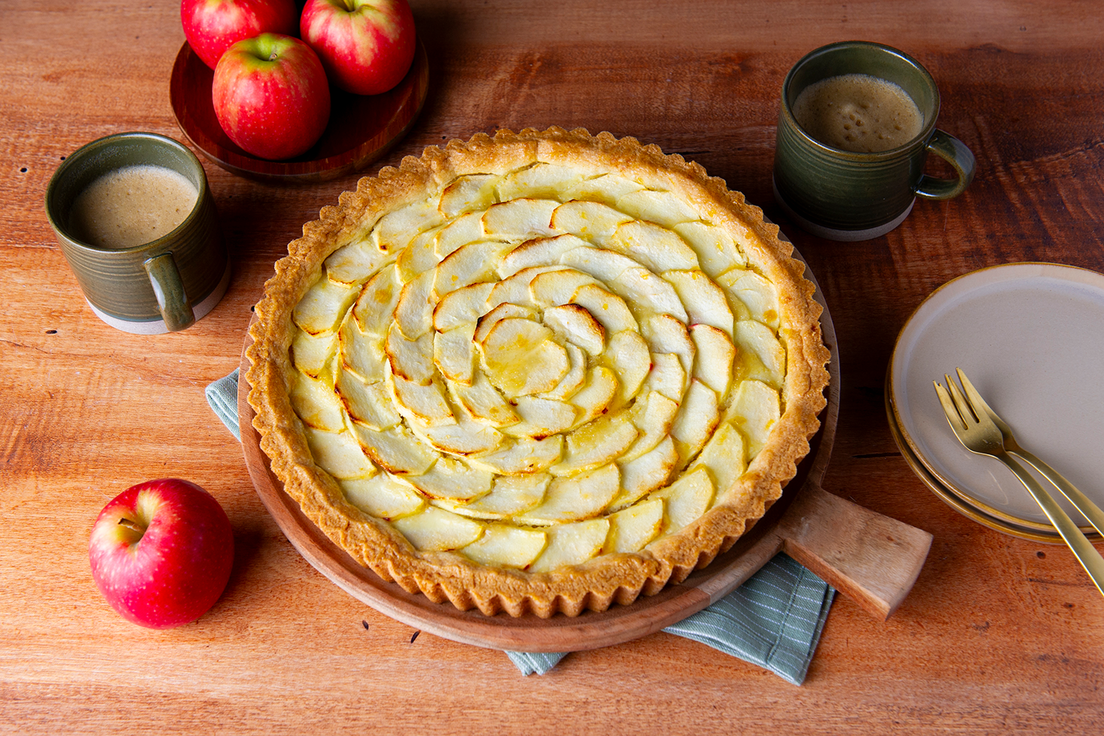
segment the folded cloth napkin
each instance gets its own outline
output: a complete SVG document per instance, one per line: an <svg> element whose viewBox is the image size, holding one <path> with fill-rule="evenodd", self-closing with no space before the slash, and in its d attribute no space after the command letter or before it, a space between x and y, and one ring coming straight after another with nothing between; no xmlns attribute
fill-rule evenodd
<svg viewBox="0 0 1104 736"><path fill-rule="evenodd" d="M708 645L723 652L765 668L797 686L802 683L817 645L835 593L824 581L786 555L780 553L735 591L711 606L664 630ZM207 400L215 414L240 441L237 405L238 370L206 387ZM553 668L567 653L505 652L523 674L544 674Z"/></svg>

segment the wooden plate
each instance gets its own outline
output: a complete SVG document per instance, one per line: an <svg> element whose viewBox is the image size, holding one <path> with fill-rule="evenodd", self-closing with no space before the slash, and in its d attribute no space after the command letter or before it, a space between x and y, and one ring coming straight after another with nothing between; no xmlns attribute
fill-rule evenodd
<svg viewBox="0 0 1104 736"><path fill-rule="evenodd" d="M360 170L381 156L407 132L422 109L428 92L429 66L425 49L419 41L410 71L397 87L381 95L366 96L354 95L332 88L331 117L326 130L316 145L300 157L282 161L269 161L251 156L232 142L222 129L215 115L211 99L212 72L185 42L178 54L172 71L170 93L174 115L184 135L208 159L236 175L257 180L279 183L311 183L332 179Z"/></svg>
<svg viewBox="0 0 1104 736"><path fill-rule="evenodd" d="M513 618L505 614L489 617L476 610L461 612L448 603L438 604L383 580L349 556L303 515L297 503L284 493L282 484L272 473L252 421L254 413L247 399L250 388L245 376L250 364L243 350L238 395L239 419L245 460L258 495L288 539L310 564L349 594L386 615L420 629L454 641L501 650L561 652L600 648L643 637L681 620L729 594L780 551L786 552L879 618L885 619L904 598L920 571L932 538L925 532L877 514L823 491L818 485L827 468L836 428L839 404L839 361L833 324L826 307L821 320L825 341L832 353L828 404L821 416L822 425L796 475L764 517L728 551L678 585L670 585L654 596L643 596L629 606L614 606L604 612L586 612L575 618L559 615L546 620L532 615ZM245 347L252 341L246 332Z"/></svg>

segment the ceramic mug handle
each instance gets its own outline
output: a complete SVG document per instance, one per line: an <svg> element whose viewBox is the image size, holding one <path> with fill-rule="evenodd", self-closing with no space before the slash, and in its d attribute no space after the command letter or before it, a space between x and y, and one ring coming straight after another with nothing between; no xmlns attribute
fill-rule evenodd
<svg viewBox="0 0 1104 736"><path fill-rule="evenodd" d="M143 265L149 277L163 319L168 331L177 331L185 329L195 322L195 317L191 306L188 301L178 269L171 253L163 253L144 261Z"/></svg>
<svg viewBox="0 0 1104 736"><path fill-rule="evenodd" d="M944 179L922 175L915 189L916 196L932 200L946 200L957 196L965 190L972 180L975 170L975 158L970 150L956 138L937 128L927 144L927 149L949 163L957 173L957 179Z"/></svg>

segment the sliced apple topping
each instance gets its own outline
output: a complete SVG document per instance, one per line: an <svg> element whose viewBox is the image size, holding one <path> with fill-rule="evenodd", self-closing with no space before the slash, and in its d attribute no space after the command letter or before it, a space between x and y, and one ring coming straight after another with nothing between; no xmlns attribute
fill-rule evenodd
<svg viewBox="0 0 1104 736"><path fill-rule="evenodd" d="M692 470L704 470L708 472L719 492L723 493L735 485L736 481L746 471L748 460L747 444L742 434L727 422L722 422L697 458L690 466Z"/></svg>
<svg viewBox="0 0 1104 736"><path fill-rule="evenodd" d="M748 456L754 458L765 443L771 430L780 417L780 404L778 392L768 385L758 381L744 381L736 391L731 409L733 422L746 438L748 443L747 448Z"/></svg>
<svg viewBox="0 0 1104 736"><path fill-rule="evenodd" d="M748 318L764 324L774 330L778 329L780 316L777 290L769 280L753 271L742 269L732 269L718 278L719 283L725 286L748 309Z"/></svg>
<svg viewBox="0 0 1104 736"><path fill-rule="evenodd" d="M546 525L586 519L598 516L607 508L620 489L620 472L616 464L612 463L576 476L556 478L550 483L542 503L538 506L515 517L518 522L538 525Z"/></svg>
<svg viewBox="0 0 1104 736"><path fill-rule="evenodd" d="M460 288L484 281L492 276L496 265L504 253L513 246L507 243L492 241L481 241L464 245L454 251L439 263L435 271L433 290L434 297L439 300L445 295Z"/></svg>
<svg viewBox="0 0 1104 736"><path fill-rule="evenodd" d="M424 427L438 427L456 424L457 421L446 398L443 385L435 380L425 384L407 380L396 374L389 378L396 407L401 415Z"/></svg>
<svg viewBox="0 0 1104 736"><path fill-rule="evenodd" d="M496 476L491 491L471 502L458 505L453 509L458 513L479 518L508 519L521 514L539 505L543 500L552 477L544 472L526 475L508 476Z"/></svg>
<svg viewBox="0 0 1104 736"><path fill-rule="evenodd" d="M580 287L591 285L600 285L594 278L580 271L565 268L558 270L549 271L536 275L530 282L529 286L531 299L537 305L544 308L567 304L571 301Z"/></svg>
<svg viewBox="0 0 1104 736"><path fill-rule="evenodd" d="M437 226L443 219L437 209L437 202L433 200L422 200L413 202L390 212L381 217L371 230L369 241L378 250L383 253L395 253L404 248L417 233Z"/></svg>
<svg viewBox="0 0 1104 736"><path fill-rule="evenodd" d="M503 439L502 434L495 429L470 419L466 415L458 417L457 424L434 427L420 428L418 434L424 437L430 446L441 452L462 456L472 456L491 452L498 448Z"/></svg>
<svg viewBox="0 0 1104 736"><path fill-rule="evenodd" d="M679 402L687 385L687 375L680 357L676 354L652 354L652 366L644 385L650 390L657 392L674 401Z"/></svg>
<svg viewBox="0 0 1104 736"><path fill-rule="evenodd" d="M365 279L377 269L379 264L388 257L381 253L369 243L362 241L356 241L340 248L330 255L324 262L327 276L331 281L344 285L354 285L363 283Z"/></svg>
<svg viewBox="0 0 1104 736"><path fill-rule="evenodd" d="M476 374L470 386L454 385L450 388L457 401L470 418L478 423L490 425L497 428L508 427L520 422L521 418L513 405L501 394L484 374L481 372Z"/></svg>
<svg viewBox="0 0 1104 736"><path fill-rule="evenodd" d="M671 430L671 436L675 439L680 460L685 463L698 453L714 431L720 419L720 414L717 394L709 387L697 380L692 380L688 390L684 397Z"/></svg>
<svg viewBox="0 0 1104 736"><path fill-rule="evenodd" d="M543 554L530 566L529 571L536 573L548 572L562 568L581 564L595 557L600 553L609 533L610 523L608 519L593 519L549 528L547 532L549 539Z"/></svg>
<svg viewBox="0 0 1104 736"><path fill-rule="evenodd" d="M746 266L746 258L726 230L706 222L688 222L675 225L672 229L692 247L697 255L703 271L715 279L735 264L739 266Z"/></svg>
<svg viewBox="0 0 1104 736"><path fill-rule="evenodd" d="M384 347L390 369L393 374L405 380L422 384L428 383L434 376L433 352L434 348L434 333L428 332L416 339L410 339L404 336L400 330L393 326L388 332Z"/></svg>
<svg viewBox="0 0 1104 736"><path fill-rule="evenodd" d="M354 373L367 383L382 381L386 375L385 367L387 360L382 338L377 336L366 336L360 329L354 319L349 319L342 325L339 335L339 344L341 365Z"/></svg>
<svg viewBox="0 0 1104 736"><path fill-rule="evenodd" d="M665 534L672 534L698 520L710 506L715 492L715 484L706 472L699 469L685 475L657 494L666 500L666 519Z"/></svg>
<svg viewBox="0 0 1104 736"><path fill-rule="evenodd" d="M439 263L457 250L470 243L480 241L485 238L481 211L476 211L453 219L436 233L433 246L434 253Z"/></svg>
<svg viewBox="0 0 1104 736"><path fill-rule="evenodd" d="M587 274L601 282L609 282L615 280L625 271L631 268L640 267L638 262L627 256L601 248L587 247L581 247L564 252L560 258L560 264L570 267Z"/></svg>
<svg viewBox="0 0 1104 736"><path fill-rule="evenodd" d="M698 213L682 198L672 192L647 189L626 193L618 199L616 207L638 219L668 227L700 219Z"/></svg>
<svg viewBox="0 0 1104 736"><path fill-rule="evenodd" d="M350 371L343 368L337 378L335 385L336 392L339 396L345 411L352 420L375 432L393 427L400 423L401 417L396 409L387 384L383 381L367 383Z"/></svg>
<svg viewBox="0 0 1104 736"><path fill-rule="evenodd" d="M551 399L529 396L516 398L514 406L521 418L520 422L504 428L503 432L509 436L540 439L566 431L575 425L578 410L570 404Z"/></svg>
<svg viewBox="0 0 1104 736"><path fill-rule="evenodd" d="M433 269L439 260L435 251L436 236L439 232L439 227L418 233L413 239L408 246L399 253L395 265L396 271L402 283L409 282L425 271Z"/></svg>
<svg viewBox="0 0 1104 736"><path fill-rule="evenodd" d="M447 381L465 386L472 386L475 374L474 323L469 323L447 331L439 331L434 334L433 361L436 368Z"/></svg>
<svg viewBox="0 0 1104 736"><path fill-rule="evenodd" d="M675 419L679 411L679 404L657 392L648 392L637 398L628 415L639 433L637 440L621 457L621 461L631 461L652 450L669 435Z"/></svg>
<svg viewBox="0 0 1104 736"><path fill-rule="evenodd" d="M354 437L347 431L330 432L307 427L305 431L308 444L317 465L338 480L349 479L365 479L374 477L379 471L365 456Z"/></svg>
<svg viewBox="0 0 1104 736"><path fill-rule="evenodd" d="M694 366L693 377L707 385L723 397L727 394L732 378L733 365L736 355L736 349L730 337L720 330L709 325L697 324L690 329L691 338L695 346L697 358Z"/></svg>
<svg viewBox="0 0 1104 736"><path fill-rule="evenodd" d="M296 369L317 380L328 367L338 348L338 334L333 332L316 335L303 331L298 331L293 340L290 350L292 362Z"/></svg>
<svg viewBox="0 0 1104 736"><path fill-rule="evenodd" d="M547 541L547 533L543 531L519 528L511 525L489 524L480 539L462 549L463 554L475 561L488 566L523 569L530 567L535 559L544 551Z"/></svg>
<svg viewBox="0 0 1104 736"><path fill-rule="evenodd" d="M619 398L623 401L628 401L631 397L636 395L652 368L652 357L644 338L637 332L630 330L623 330L611 336L607 349L601 357L614 374L620 377L620 391Z"/></svg>
<svg viewBox="0 0 1104 736"><path fill-rule="evenodd" d="M562 339L583 349L591 355L598 355L603 352L605 345L605 330L597 320L584 308L576 304L564 304L559 306L551 307L544 311L544 324L552 328Z"/></svg>
<svg viewBox="0 0 1104 736"><path fill-rule="evenodd" d="M568 400L584 386L587 376L587 361L586 356L582 349L572 344L568 343L565 348L569 361L569 370L554 389L537 396L544 398L560 401Z"/></svg>
<svg viewBox="0 0 1104 736"><path fill-rule="evenodd" d="M621 197L631 193L640 191L645 188L642 184L617 174L607 173L583 181L566 191L563 200L580 200L601 203L613 208Z"/></svg>
<svg viewBox="0 0 1104 736"><path fill-rule="evenodd" d="M427 271L404 285L401 291L391 319L401 332L409 339L417 339L431 330L434 304L431 298L434 278L434 271Z"/></svg>
<svg viewBox="0 0 1104 736"><path fill-rule="evenodd" d="M580 425L602 415L611 407L618 394L619 383L612 371L604 366L595 366L589 370L585 386L569 398L570 402L582 412L578 417L576 426Z"/></svg>
<svg viewBox="0 0 1104 736"><path fill-rule="evenodd" d="M313 335L333 332L341 322L349 308L359 294L359 287L336 283L323 277L310 288L293 310L293 321L302 330Z"/></svg>
<svg viewBox="0 0 1104 736"><path fill-rule="evenodd" d="M531 198L519 198L494 204L487 208L482 218L482 225L487 235L507 240L521 241L535 236L550 235L554 233L550 226L553 211L561 204L555 200Z"/></svg>
<svg viewBox="0 0 1104 736"><path fill-rule="evenodd" d="M390 264L377 272L365 283L353 308L353 314L358 326L364 334L384 336L398 302L403 285L399 279L395 264Z"/></svg>
<svg viewBox="0 0 1104 736"><path fill-rule="evenodd" d="M564 439L561 434L538 440L522 438L513 440L503 440L497 450L470 458L470 462L474 465L502 475L522 475L546 471L562 457Z"/></svg>
<svg viewBox="0 0 1104 736"><path fill-rule="evenodd" d="M736 323L735 335L737 343L743 347L738 356L745 368L741 377L765 382L776 388L780 388L784 378L786 356L784 348L773 331L762 323L752 320L743 320ZM754 355L758 362L747 360Z"/></svg>
<svg viewBox="0 0 1104 736"><path fill-rule="evenodd" d="M781 331L778 289L750 267L730 227L716 226L679 195L656 188L657 183L540 161L518 169L467 174L440 185L439 196L411 203L382 217L363 237L336 250L295 309L290 397L317 466L337 480L350 505L391 524L420 552L457 552L482 565L541 573L584 563L598 555L636 553L698 520L730 490L764 446L780 417L788 333Z"/></svg>
<svg viewBox="0 0 1104 736"><path fill-rule="evenodd" d="M438 205L438 210L441 215L450 219L475 210L482 211L495 201L495 190L499 177L493 174L474 174L459 177L447 185L441 195Z"/></svg>
<svg viewBox="0 0 1104 736"><path fill-rule="evenodd" d="M722 289L703 272L696 270L672 270L664 273L663 278L673 285L681 301L685 307L692 325L707 325L717 328L731 338L733 333L733 325L734 319L726 297Z"/></svg>
<svg viewBox="0 0 1104 736"><path fill-rule="evenodd" d="M395 480L385 473L380 473L368 479L349 479L340 481L340 485L348 501L365 513L374 517L390 521L415 514L425 508L426 502L422 496L408 486Z"/></svg>
<svg viewBox="0 0 1104 736"><path fill-rule="evenodd" d="M402 476L401 480L407 482L425 496L431 499L441 499L469 501L486 494L490 491L493 483L493 475L488 471L474 468L459 459L448 457L440 457L427 472Z"/></svg>
<svg viewBox="0 0 1104 736"><path fill-rule="evenodd" d="M461 549L473 543L483 535L484 527L480 523L434 506L430 505L417 513L391 521L416 550L423 552L441 552Z"/></svg>
<svg viewBox="0 0 1104 736"><path fill-rule="evenodd" d="M631 446L638 436L638 431L623 412L599 418L581 427L567 436L565 457L561 462L551 467L549 472L558 476L568 476L609 464L619 457Z"/></svg>
<svg viewBox="0 0 1104 736"><path fill-rule="evenodd" d="M663 353L676 355L680 362L685 373L691 373L695 362L696 348L686 324L668 314L658 314L648 318L641 323L641 332L652 353Z"/></svg>
<svg viewBox="0 0 1104 736"><path fill-rule="evenodd" d="M488 282L469 285L448 293L438 302L433 311L433 328L439 332L445 332L469 324L473 325L488 311L487 300L496 284Z"/></svg>
<svg viewBox="0 0 1104 736"><path fill-rule="evenodd" d="M632 312L639 317L657 314L669 314L683 322L688 322L688 315L674 288L664 279L642 266L626 270L611 283L613 290L627 302Z"/></svg>
<svg viewBox="0 0 1104 736"><path fill-rule="evenodd" d="M612 508L623 508L632 504L653 491L665 485L679 462L679 454L671 437L667 437L650 451L621 465L622 483L622 491L610 504Z"/></svg>
<svg viewBox="0 0 1104 736"><path fill-rule="evenodd" d="M360 425L354 425L354 431L361 446L368 457L378 466L394 474L422 474L428 471L439 456L436 451L417 440L411 431L401 425L384 430L374 431Z"/></svg>
<svg viewBox="0 0 1104 736"><path fill-rule="evenodd" d="M572 234L597 245L604 245L614 233L619 225L631 221L631 217L605 204L583 199L576 199L564 203L554 210L550 224L556 230Z"/></svg>
<svg viewBox="0 0 1104 736"><path fill-rule="evenodd" d="M563 254L581 248L590 249L586 242L570 234L566 234L553 237L541 237L528 240L509 251L501 260L497 267L497 272L500 278L507 278L526 268L558 265Z"/></svg>
<svg viewBox="0 0 1104 736"><path fill-rule="evenodd" d="M294 373L289 395L292 407L304 424L312 428L337 432L345 427L344 415L341 401L329 382L312 378L306 374Z"/></svg>
<svg viewBox="0 0 1104 736"><path fill-rule="evenodd" d="M496 322L482 342L482 357L488 378L508 396L515 397L535 394L552 390L568 372L569 366L567 354L564 348L555 341L553 332L547 327L525 319L509 318Z"/></svg>
<svg viewBox="0 0 1104 736"><path fill-rule="evenodd" d="M664 501L658 497L648 500L609 515L610 528L602 553L633 553L642 549L659 534L663 527L664 515Z"/></svg>
<svg viewBox="0 0 1104 736"><path fill-rule="evenodd" d="M578 169L560 165L539 162L528 167L511 172L502 177L497 184L497 193L500 200L506 201L521 197L533 197L549 199L556 199L565 191L577 185L584 179L584 175Z"/></svg>
<svg viewBox="0 0 1104 736"><path fill-rule="evenodd" d="M584 284L572 295L570 302L579 305L588 311L602 326L608 336L623 331L637 329L637 322L624 300L618 295L599 285L593 284Z"/></svg>
<svg viewBox="0 0 1104 736"><path fill-rule="evenodd" d="M662 274L671 270L689 270L698 268L698 259L693 249L674 232L666 228L650 223L637 220L629 220L618 227L606 244L609 249L630 257L641 266L656 274Z"/></svg>

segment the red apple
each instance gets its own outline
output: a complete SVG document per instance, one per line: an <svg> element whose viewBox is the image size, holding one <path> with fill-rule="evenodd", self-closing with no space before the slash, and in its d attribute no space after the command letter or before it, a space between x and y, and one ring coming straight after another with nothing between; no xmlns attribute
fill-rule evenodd
<svg viewBox="0 0 1104 736"><path fill-rule="evenodd" d="M221 595L229 579L234 555L234 540L230 522L217 500L198 485L180 479L161 479L138 484L120 494L105 506L95 521L90 539L89 554L93 578L110 605L127 620L146 627L160 629L178 626L195 620L212 607Z"/></svg>
<svg viewBox="0 0 1104 736"><path fill-rule="evenodd" d="M302 41L293 37L275 34L262 34L256 37L237 42L225 52L215 69L212 90L214 111L221 126L231 140L247 152L261 158L273 160L292 158L310 149L325 130L330 114L330 93L326 74L316 54Z"/></svg>
<svg viewBox="0 0 1104 736"><path fill-rule="evenodd" d="M300 37L317 52L332 82L342 89L356 94L371 95L388 91L401 81L411 66L415 51L415 28L413 16L407 0L308 0L302 12L300 23Z"/></svg>
<svg viewBox="0 0 1104 736"><path fill-rule="evenodd" d="M190 46L205 64L213 69L224 52L237 41L268 32L294 35L298 27L299 13L294 0L181 0L180 8L183 31Z"/></svg>

